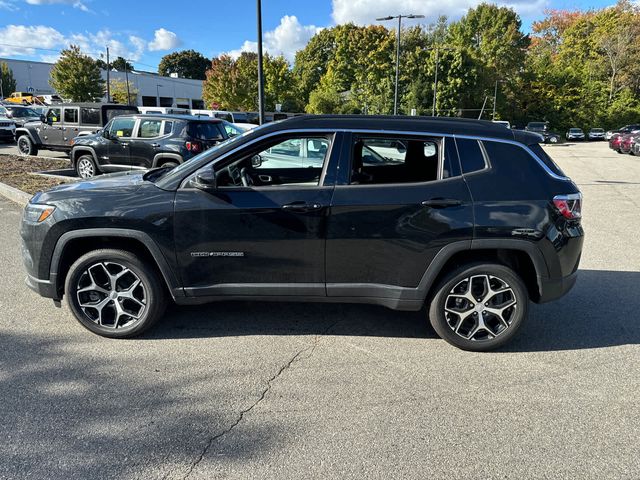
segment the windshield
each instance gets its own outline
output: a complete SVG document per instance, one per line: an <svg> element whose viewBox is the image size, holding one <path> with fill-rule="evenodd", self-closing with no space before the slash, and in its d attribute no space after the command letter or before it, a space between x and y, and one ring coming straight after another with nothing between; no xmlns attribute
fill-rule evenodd
<svg viewBox="0 0 640 480"><path fill-rule="evenodd" d="M600 128L593 128L592 127L591 132L598 133L603 133L604 131L604 129Z"/></svg>
<svg viewBox="0 0 640 480"><path fill-rule="evenodd" d="M35 111L29 108L7 107L7 109L11 113L12 117L16 118L39 117L39 114Z"/></svg>
<svg viewBox="0 0 640 480"><path fill-rule="evenodd" d="M571 128L570 131L572 133L581 133L582 131L581 129L577 128Z"/></svg>

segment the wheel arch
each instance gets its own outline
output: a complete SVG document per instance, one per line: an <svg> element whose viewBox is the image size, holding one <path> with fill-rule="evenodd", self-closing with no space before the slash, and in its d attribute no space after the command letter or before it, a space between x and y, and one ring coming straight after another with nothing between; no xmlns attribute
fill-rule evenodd
<svg viewBox="0 0 640 480"><path fill-rule="evenodd" d="M133 253L151 264L156 270L163 282L174 299L184 295L176 276L156 243L146 233L138 231L125 229L86 229L66 233L62 235L56 244L51 258L50 269L50 278L53 284L54 291L58 294L58 298L62 298L65 280L71 265L81 256L90 251L106 248L120 249Z"/></svg>
<svg viewBox="0 0 640 480"><path fill-rule="evenodd" d="M99 166L98 161L97 155L94 148L89 146L86 146L78 146L73 148L71 152L71 159L72 167L75 168L77 158L78 158L84 154L88 153L92 156L96 166Z"/></svg>
<svg viewBox="0 0 640 480"><path fill-rule="evenodd" d="M183 163L183 158L181 155L174 153L159 153L154 156L152 163L152 168L160 166L163 161L168 160L175 161L179 164Z"/></svg>
<svg viewBox="0 0 640 480"><path fill-rule="evenodd" d="M539 300L542 294L542 279L548 277L548 268L542 253L536 245L524 240L502 239L482 239L469 242L456 242L445 247L438 253L429 266L418 287L426 300L433 294L433 290L447 274L456 268L464 264L480 261L496 262L512 268L523 280L527 287L530 299L535 302Z"/></svg>
<svg viewBox="0 0 640 480"><path fill-rule="evenodd" d="M36 148L39 148L41 143L38 135L33 133L32 131L26 128L22 127L16 129L15 133L16 143L20 136L24 136L24 135L28 136L33 143Z"/></svg>

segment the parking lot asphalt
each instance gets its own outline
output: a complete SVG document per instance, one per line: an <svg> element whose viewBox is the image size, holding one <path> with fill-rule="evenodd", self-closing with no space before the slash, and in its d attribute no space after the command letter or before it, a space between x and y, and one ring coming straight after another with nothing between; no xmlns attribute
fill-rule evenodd
<svg viewBox="0 0 640 480"><path fill-rule="evenodd" d="M579 279L573 291L558 302L536 306L516 340L503 350L481 354L459 351L436 337L423 312L403 313L372 306L278 303L220 303L200 307L172 308L160 324L141 339L105 340L81 328L66 307L58 309L24 287L18 228L20 209L0 199L0 449L0 478L86 479L91 478L292 478L430 478L445 479L498 478L636 479L640 477L640 294L640 237L638 227L640 200L640 158L611 153L604 143L547 147L549 152L583 190L586 238Z"/></svg>
<svg viewBox="0 0 640 480"><path fill-rule="evenodd" d="M15 143L0 143L0 154L14 155L18 155L19 153L18 149ZM42 157L56 158L60 159L70 158L67 154L63 152L58 152L46 150L40 150L38 155Z"/></svg>

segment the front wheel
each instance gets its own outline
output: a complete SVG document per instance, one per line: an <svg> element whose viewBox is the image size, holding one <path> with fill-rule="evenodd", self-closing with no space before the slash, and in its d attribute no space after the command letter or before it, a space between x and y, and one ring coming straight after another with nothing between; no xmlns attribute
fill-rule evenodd
<svg viewBox="0 0 640 480"><path fill-rule="evenodd" d="M87 329L101 336L112 338L127 338L137 336L150 327L163 315L166 304L166 296L160 278L153 266L145 264L141 259L129 252L121 250L103 249L90 252L80 257L70 268L65 283L65 292L68 304L77 320Z"/></svg>
<svg viewBox="0 0 640 480"><path fill-rule="evenodd" d="M436 289L429 308L429 318L434 329L442 339L459 348L472 351L487 351L500 347L512 339L527 317L529 299L526 286L521 279L512 269L497 263L465 265L446 276Z"/></svg>
<svg viewBox="0 0 640 480"><path fill-rule="evenodd" d="M76 172L78 176L83 179L88 179L93 177L98 174L98 169L91 155L82 155L76 162Z"/></svg>
<svg viewBox="0 0 640 480"><path fill-rule="evenodd" d="M20 155L25 156L34 156L38 154L38 150L28 135L21 135L17 141L17 145Z"/></svg>

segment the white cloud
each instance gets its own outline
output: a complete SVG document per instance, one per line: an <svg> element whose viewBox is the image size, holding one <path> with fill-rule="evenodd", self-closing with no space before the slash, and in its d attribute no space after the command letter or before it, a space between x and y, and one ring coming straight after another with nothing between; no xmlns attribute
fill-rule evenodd
<svg viewBox="0 0 640 480"><path fill-rule="evenodd" d="M148 43L148 47L150 51L154 51L169 50L173 49L179 46L182 42L175 33L170 31L163 28L157 29L154 34L154 40Z"/></svg>
<svg viewBox="0 0 640 480"><path fill-rule="evenodd" d="M8 25L0 30L0 56L20 55L31 56L35 55L36 51L35 47L47 49L56 49L65 44L65 38L60 32L51 27L43 26Z"/></svg>
<svg viewBox="0 0 640 480"><path fill-rule="evenodd" d="M26 3L32 5L42 5L61 4L70 5L83 11L88 12L90 11L88 7L80 0L26 0Z"/></svg>
<svg viewBox="0 0 640 480"><path fill-rule="evenodd" d="M18 9L13 0L0 0L0 10L17 11Z"/></svg>
<svg viewBox="0 0 640 480"><path fill-rule="evenodd" d="M422 21L433 22L442 14L452 19L457 19L466 14L469 8L473 8L480 4L483 0L452 0L445 2L438 0L404 0L400 2L396 0L332 0L333 4L332 16L335 23L340 24L351 22L361 25L377 23L376 18L392 15L405 14L422 14L427 18ZM549 3L549 0L496 0L496 4L510 7L522 15L540 14ZM390 27L394 24L390 22L385 22Z"/></svg>
<svg viewBox="0 0 640 480"><path fill-rule="evenodd" d="M302 25L296 17L287 15L281 18L280 24L274 30L265 32L263 39L265 52L275 55L282 55L292 63L296 52L305 47L312 36L319 32L323 28L312 25ZM246 40L239 49L233 50L227 53L236 59L243 52L253 52L257 51L257 42Z"/></svg>

